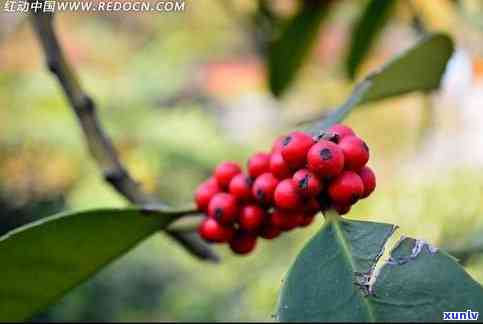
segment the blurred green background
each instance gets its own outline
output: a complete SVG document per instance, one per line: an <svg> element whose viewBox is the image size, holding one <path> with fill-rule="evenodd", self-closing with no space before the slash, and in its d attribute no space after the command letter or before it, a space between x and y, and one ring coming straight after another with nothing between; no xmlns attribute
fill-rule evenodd
<svg viewBox="0 0 483 324"><path fill-rule="evenodd" d="M281 99L275 99L268 89L264 64L249 19L257 11L257 2L248 0L220 1L185 1L185 11L176 13L59 13L56 18L56 27L69 59L80 75L84 87L98 103L100 118L128 167L145 188L173 205L189 202L198 183L205 179L219 161L230 159L244 164L252 152L267 150L277 136L343 102L354 85L346 76L344 64L352 26L365 5L365 1L336 0L323 22L315 45L293 85ZM450 63L441 90L431 94L417 93L365 106L353 113L347 121L371 147L371 164L378 175L378 189L370 198L357 204L347 217L400 224L399 233L425 239L437 246L456 247L473 234L483 231L483 29L483 4L478 1L415 0L398 2L357 75L361 77L416 41L421 35L421 23L426 30L448 32L456 42L456 52ZM321 216L310 228L291 232L274 241L259 241L256 252L247 257L233 256L225 246L215 248L223 257L222 264L214 265L197 261L164 235L156 235L82 285L35 319L46 321L170 321L231 321L272 320L281 282L295 255L324 222ZM55 80L44 68L42 55L25 15L1 13L0 21L0 233L35 219L63 210L126 205L125 201L104 182L85 148L81 132ZM280 0L267 2L276 15L289 18L297 9L297 1ZM483 282L483 258L476 255L468 260L467 269L478 281Z"/></svg>

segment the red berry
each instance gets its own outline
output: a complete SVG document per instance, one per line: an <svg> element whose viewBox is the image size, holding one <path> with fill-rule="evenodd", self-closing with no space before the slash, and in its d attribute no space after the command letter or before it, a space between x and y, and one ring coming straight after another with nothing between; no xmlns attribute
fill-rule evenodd
<svg viewBox="0 0 483 324"><path fill-rule="evenodd" d="M301 222L303 217L303 213L299 211L274 210L271 215L270 222L275 226L279 228L284 231L288 231L293 229L297 227Z"/></svg>
<svg viewBox="0 0 483 324"><path fill-rule="evenodd" d="M273 144L271 149L271 153L273 154L282 150L283 146L283 142L285 138L285 136L281 136L277 138Z"/></svg>
<svg viewBox="0 0 483 324"><path fill-rule="evenodd" d="M339 215L343 215L347 214L350 210L351 209L351 205L349 204L334 204L333 207Z"/></svg>
<svg viewBox="0 0 483 324"><path fill-rule="evenodd" d="M299 225L299 227L306 227L310 225L313 221L315 217L315 214L313 213L307 213L303 214L303 217L301 217Z"/></svg>
<svg viewBox="0 0 483 324"><path fill-rule="evenodd" d="M317 199L318 198L308 198L310 199L305 199L303 202L303 211L309 213L315 214L319 212L322 208L321 204L320 203Z"/></svg>
<svg viewBox="0 0 483 324"><path fill-rule="evenodd" d="M214 178L210 178L199 185L196 191L195 195L195 199L198 210L203 211L207 211L208 206L211 199L215 194L221 192L221 190Z"/></svg>
<svg viewBox="0 0 483 324"><path fill-rule="evenodd" d="M285 179L278 184L275 190L274 195L274 200L275 206L281 209L289 210L293 210L300 207L301 201L301 197L297 189L296 183L291 179Z"/></svg>
<svg viewBox="0 0 483 324"><path fill-rule="evenodd" d="M292 178L296 185L298 190L301 194L305 196L314 197L318 195L322 189L322 184L318 178L313 173L306 169L301 169L295 173Z"/></svg>
<svg viewBox="0 0 483 324"><path fill-rule="evenodd" d="M307 153L310 149L314 143L313 138L309 135L303 132L298 131L294 131L287 136L283 141L283 147L281 151L283 157L287 164L292 168L297 169L305 166L307 157Z"/></svg>
<svg viewBox="0 0 483 324"><path fill-rule="evenodd" d="M213 196L210 202L208 208L208 215L214 219L221 224L229 224L233 222L237 218L239 209L235 198L233 195L225 193L218 193Z"/></svg>
<svg viewBox="0 0 483 324"><path fill-rule="evenodd" d="M280 180L282 180L288 178L292 176L292 173L288 165L283 158L280 151L276 152L271 155L270 164L270 171L274 176Z"/></svg>
<svg viewBox="0 0 483 324"><path fill-rule="evenodd" d="M256 232L260 228L263 223L265 219L265 211L259 207L255 205L247 205L242 208L239 217L238 222L241 229L250 232Z"/></svg>
<svg viewBox="0 0 483 324"><path fill-rule="evenodd" d="M374 190L376 186L376 178L374 173L370 167L364 166L358 171L358 175L361 177L364 187L364 191L361 197L361 198L365 198L369 196Z"/></svg>
<svg viewBox="0 0 483 324"><path fill-rule="evenodd" d="M307 155L308 165L309 170L316 174L320 179L324 179L336 176L341 172L344 166L344 155L341 149L337 145L332 142L324 140L321 140L316 144L312 146Z"/></svg>
<svg viewBox="0 0 483 324"><path fill-rule="evenodd" d="M281 232L280 228L271 223L271 221L267 222L263 225L260 231L260 235L261 237L269 240L275 238L279 236Z"/></svg>
<svg viewBox="0 0 483 324"><path fill-rule="evenodd" d="M341 140L338 145L343 150L344 156L345 169L357 171L365 165L369 159L369 148L363 140L356 136L348 136Z"/></svg>
<svg viewBox="0 0 483 324"><path fill-rule="evenodd" d="M234 236L229 242L231 250L235 253L238 254L247 254L249 253L255 248L256 244L257 237L255 235L245 232L241 231L237 231Z"/></svg>
<svg viewBox="0 0 483 324"><path fill-rule="evenodd" d="M214 175L217 181L221 187L225 189L228 188L230 182L233 177L238 174L241 173L241 169L239 165L237 163L233 162L221 162L216 168L214 172Z"/></svg>
<svg viewBox="0 0 483 324"><path fill-rule="evenodd" d="M273 198L274 192L279 182L271 173L265 173L256 178L253 184L252 193L255 198L260 204L264 206L268 206L273 203Z"/></svg>
<svg viewBox="0 0 483 324"><path fill-rule="evenodd" d="M201 237L207 241L220 243L229 241L233 236L235 231L233 227L226 227L219 224L215 219L211 218L205 218L200 225L198 229L198 232Z"/></svg>
<svg viewBox="0 0 483 324"><path fill-rule="evenodd" d="M338 135L340 141L341 140L347 136L351 136L355 135L354 131L349 127L341 124L333 124L328 130L328 131L337 135Z"/></svg>
<svg viewBox="0 0 483 324"><path fill-rule="evenodd" d="M270 213L270 224L278 228L282 228L287 221L287 218L286 213L283 212L279 210L275 210Z"/></svg>
<svg viewBox="0 0 483 324"><path fill-rule="evenodd" d="M270 166L270 159L271 155L266 153L256 153L249 159L248 164L248 172L250 176L250 177L255 178L264 173L269 172Z"/></svg>
<svg viewBox="0 0 483 324"><path fill-rule="evenodd" d="M241 173L233 177L229 185L229 192L234 196L240 201L249 201L253 198L252 193L252 182L251 178Z"/></svg>
<svg viewBox="0 0 483 324"><path fill-rule="evenodd" d="M363 183L361 179L357 173L350 171L343 171L340 175L333 179L329 185L328 190L329 196L334 204L341 205L353 204L362 196L364 189Z"/></svg>

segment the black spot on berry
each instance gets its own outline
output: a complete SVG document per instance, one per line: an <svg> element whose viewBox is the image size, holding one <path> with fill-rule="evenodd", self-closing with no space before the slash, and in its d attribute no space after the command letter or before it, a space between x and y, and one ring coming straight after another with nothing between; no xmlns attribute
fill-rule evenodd
<svg viewBox="0 0 483 324"><path fill-rule="evenodd" d="M325 148L321 150L319 154L320 154L321 159L325 161L327 160L331 160L332 158L332 153L330 149L326 148Z"/></svg>
<svg viewBox="0 0 483 324"><path fill-rule="evenodd" d="M219 208L216 208L214 214L215 214L214 217L217 221L221 221L223 216L223 209Z"/></svg>
<svg viewBox="0 0 483 324"><path fill-rule="evenodd" d="M302 189L307 189L309 180L309 176L307 174L304 178L299 181L299 187Z"/></svg>
<svg viewBox="0 0 483 324"><path fill-rule="evenodd" d="M265 202L265 194L262 189L261 191L260 189L256 191L256 199L262 204L266 203Z"/></svg>
<svg viewBox="0 0 483 324"><path fill-rule="evenodd" d="M369 148L367 144L364 142L362 142L362 146L365 151L368 152L369 152Z"/></svg>
<svg viewBox="0 0 483 324"><path fill-rule="evenodd" d="M283 146L286 146L291 142L292 138L291 136L286 136L288 137L285 137L282 143Z"/></svg>
<svg viewBox="0 0 483 324"><path fill-rule="evenodd" d="M336 144L338 144L340 140L340 136L337 134L332 132L326 131L324 131L320 133L318 137L318 140L325 140L330 141Z"/></svg>

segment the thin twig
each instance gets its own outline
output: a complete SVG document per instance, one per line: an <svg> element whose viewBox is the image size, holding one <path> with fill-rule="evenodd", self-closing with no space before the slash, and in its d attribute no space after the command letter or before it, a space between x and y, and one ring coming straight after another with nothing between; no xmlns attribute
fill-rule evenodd
<svg viewBox="0 0 483 324"><path fill-rule="evenodd" d="M56 76L81 126L89 151L101 170L105 180L131 203L142 205L150 205L167 206L155 200L141 189L139 185L131 176L120 160L111 140L104 131L97 117L95 103L83 90L73 69L68 63L64 55L53 27L53 15L49 13L31 12L31 21L44 52L49 70ZM218 261L217 255L203 242L197 236L190 233L182 233L167 231L170 236L195 256L203 260Z"/></svg>

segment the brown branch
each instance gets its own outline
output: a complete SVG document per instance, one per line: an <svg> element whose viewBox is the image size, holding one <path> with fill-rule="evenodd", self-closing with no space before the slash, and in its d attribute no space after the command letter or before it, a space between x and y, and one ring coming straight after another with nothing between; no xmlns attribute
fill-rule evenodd
<svg viewBox="0 0 483 324"><path fill-rule="evenodd" d="M53 14L31 12L31 21L44 52L49 70L56 76L81 126L89 151L101 170L105 180L131 203L142 205L150 205L167 206L155 200L141 189L139 185L131 176L120 160L111 140L104 131L97 117L95 103L83 90L73 69L68 63L64 55L53 27ZM218 257L201 239L192 233L181 233L173 231L166 231L170 236L195 256L204 260L217 261Z"/></svg>

